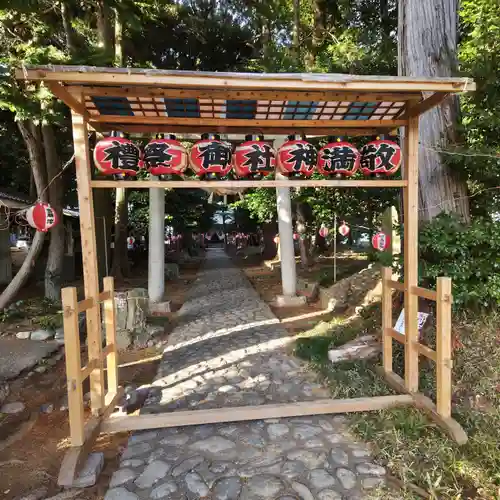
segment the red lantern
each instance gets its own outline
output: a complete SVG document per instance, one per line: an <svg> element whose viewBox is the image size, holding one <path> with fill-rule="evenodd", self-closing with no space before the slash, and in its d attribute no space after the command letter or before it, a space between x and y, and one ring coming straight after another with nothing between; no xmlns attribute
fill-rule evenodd
<svg viewBox="0 0 500 500"><path fill-rule="evenodd" d="M361 150L361 170L364 175L391 175L397 172L400 167L402 159L401 149L399 145L393 141L378 138L366 144Z"/></svg>
<svg viewBox="0 0 500 500"><path fill-rule="evenodd" d="M328 228L324 227L321 227L319 231L319 235L324 238L326 238L327 237L329 232Z"/></svg>
<svg viewBox="0 0 500 500"><path fill-rule="evenodd" d="M344 222L339 226L338 230L340 234L344 237L348 235L350 231L350 227Z"/></svg>
<svg viewBox="0 0 500 500"><path fill-rule="evenodd" d="M304 176L308 177L312 175L314 167L316 163L317 153L313 145L306 141L299 135L291 135L288 139L278 150L277 162L277 168L283 175L292 177L297 176Z"/></svg>
<svg viewBox="0 0 500 500"><path fill-rule="evenodd" d="M119 137L115 135L103 139L98 142L94 149L94 161L97 169L105 175L123 175L136 176L137 172L142 165L141 151L132 141L123 137Z"/></svg>
<svg viewBox="0 0 500 500"><path fill-rule="evenodd" d="M183 173L187 166L187 152L183 145L178 141L174 135L169 135L168 138L159 137L150 141L144 149L144 162L149 172L153 175L170 175L174 174L179 175Z"/></svg>
<svg viewBox="0 0 500 500"><path fill-rule="evenodd" d="M338 138L335 142L331 141L321 149L318 154L317 168L320 173L326 176L332 176L341 177L345 176L350 177L359 169L361 156L357 148L353 145Z"/></svg>
<svg viewBox="0 0 500 500"><path fill-rule="evenodd" d="M293 238L294 240L298 240L300 236L299 235L298 233L293 233Z"/></svg>
<svg viewBox="0 0 500 500"><path fill-rule="evenodd" d="M236 147L233 157L233 163L234 169L238 177L244 178L259 179L266 176L275 170L276 162L274 149L267 143L263 141L264 137L261 135L246 135L245 142Z"/></svg>
<svg viewBox="0 0 500 500"><path fill-rule="evenodd" d="M217 178L226 176L231 171L231 163L232 153L230 145L220 140L220 136L212 134L203 134L202 139L194 144L190 153L190 166L198 177Z"/></svg>
<svg viewBox="0 0 500 500"><path fill-rule="evenodd" d="M390 243L390 236L382 232L375 234L372 239L372 245L376 250L383 251L387 249L389 247Z"/></svg>
<svg viewBox="0 0 500 500"><path fill-rule="evenodd" d="M59 221L57 214L49 204L44 202L38 202L27 210L26 214L26 218L30 226L42 232L47 232L51 228L56 225Z"/></svg>

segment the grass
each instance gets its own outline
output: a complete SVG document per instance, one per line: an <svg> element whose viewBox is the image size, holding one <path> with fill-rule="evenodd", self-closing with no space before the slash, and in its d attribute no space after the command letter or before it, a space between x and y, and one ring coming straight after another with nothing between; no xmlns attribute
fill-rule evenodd
<svg viewBox="0 0 500 500"><path fill-rule="evenodd" d="M354 433L373 444L378 462L386 465L392 474L408 486L413 483L428 492L428 499L500 499L500 329L500 313L493 313L482 318L462 316L454 319L454 333L457 339L454 355L454 375L453 416L465 428L470 442L460 447L449 439L421 412L413 408L401 408L350 415L350 424ZM391 390L373 370L377 362L346 362L333 365L327 359L327 350L363 333L378 331L380 310L378 305L372 307L351 323L336 318L327 330L323 325L320 335L316 331L306 332L296 341L295 354L309 360L313 368L320 373L336 398L344 398L392 394ZM421 361L421 389L431 397L435 395L433 363ZM402 373L403 361L402 349L395 349L395 371Z"/></svg>

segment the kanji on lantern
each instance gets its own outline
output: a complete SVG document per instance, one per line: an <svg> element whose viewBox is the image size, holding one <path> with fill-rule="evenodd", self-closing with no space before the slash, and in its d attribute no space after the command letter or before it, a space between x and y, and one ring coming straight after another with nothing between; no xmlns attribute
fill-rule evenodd
<svg viewBox="0 0 500 500"><path fill-rule="evenodd" d="M357 148L353 145L338 138L336 142L330 142L321 149L318 154L317 167L319 173L329 176L344 177L344 176L351 177L359 168L361 155Z"/></svg>
<svg viewBox="0 0 500 500"><path fill-rule="evenodd" d="M187 152L183 145L178 141L174 135L169 135L167 138L159 137L150 141L144 149L144 162L149 172L153 175L181 175L185 170L187 166Z"/></svg>
<svg viewBox="0 0 500 500"><path fill-rule="evenodd" d="M322 238L326 238L327 237L329 233L329 229L326 227L322 226L319 230L319 234Z"/></svg>
<svg viewBox="0 0 500 500"><path fill-rule="evenodd" d="M276 162L274 149L268 143L264 142L262 135L246 135L244 143L236 147L233 157L233 162L234 170L238 177L246 178L259 179L269 174L275 170Z"/></svg>
<svg viewBox="0 0 500 500"><path fill-rule="evenodd" d="M350 231L350 227L344 222L339 226L338 231L340 232L338 233L345 237L346 236L348 235Z"/></svg>
<svg viewBox="0 0 500 500"><path fill-rule="evenodd" d="M215 178L223 177L229 173L231 169L232 150L230 145L220 140L220 136L212 134L203 134L202 139L194 144L190 153L190 166L198 177Z"/></svg>
<svg viewBox="0 0 500 500"><path fill-rule="evenodd" d="M135 176L142 165L141 151L131 140L113 135L99 141L94 148L94 160L96 168L105 175L124 175Z"/></svg>
<svg viewBox="0 0 500 500"><path fill-rule="evenodd" d="M393 141L378 138L366 144L361 150L361 170L364 175L391 175L397 172L401 165L402 158L400 146Z"/></svg>
<svg viewBox="0 0 500 500"><path fill-rule="evenodd" d="M47 232L51 228L56 225L59 221L57 214L49 204L44 202L38 202L29 208L26 212L26 218L30 226L42 232Z"/></svg>
<svg viewBox="0 0 500 500"><path fill-rule="evenodd" d="M382 232L378 232L380 233L375 234L372 239L372 247L379 251L383 251L389 248L390 242L390 236Z"/></svg>
<svg viewBox="0 0 500 500"><path fill-rule="evenodd" d="M304 176L308 177L312 175L317 158L317 152L313 145L306 141L299 135L288 136L288 140L279 148L277 156L277 168L283 175L291 177Z"/></svg>

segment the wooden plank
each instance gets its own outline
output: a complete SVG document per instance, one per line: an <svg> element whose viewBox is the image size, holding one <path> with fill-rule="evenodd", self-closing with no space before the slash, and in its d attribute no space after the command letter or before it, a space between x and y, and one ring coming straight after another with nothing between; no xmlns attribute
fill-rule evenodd
<svg viewBox="0 0 500 500"><path fill-rule="evenodd" d="M356 188L399 188L408 185L406 180L377 179L371 180L340 180L336 179L326 180L307 180L231 180L211 181L189 180L174 181L154 180L97 180L91 181L91 188L113 188L122 187L127 188L148 189L153 187L168 188L199 188L203 189L210 188L242 188L242 190L253 187L264 187L268 188L283 187L319 187Z"/></svg>
<svg viewBox="0 0 500 500"><path fill-rule="evenodd" d="M387 336L391 337L392 338L403 344L406 344L406 336L398 332L391 327L390 327L385 330Z"/></svg>
<svg viewBox="0 0 500 500"><path fill-rule="evenodd" d="M437 281L437 295L436 308L437 312L436 325L436 371L437 403L437 411L441 417L447 418L451 416L452 380L452 353L451 322L452 286L451 279L446 277L439 277Z"/></svg>
<svg viewBox="0 0 500 500"><path fill-rule="evenodd" d="M233 422L299 416L329 414L365 411L378 410L391 407L408 405L412 403L412 397L408 395L385 396L337 400L329 399L295 403L274 404L255 406L247 406L218 409L186 411L158 414L131 416L118 416L110 418L103 423L102 432L117 432L159 428L226 422Z"/></svg>
<svg viewBox="0 0 500 500"><path fill-rule="evenodd" d="M462 92L475 90L474 80L463 78L419 78L343 75L279 74L256 74L184 72L171 73L173 72L155 70L143 71L134 71L128 68L117 68L110 71L110 68L95 68L90 71L82 71L81 67L60 69L56 67L23 68L16 70L16 78L23 80L59 81L65 83L109 85L141 85L189 88L189 87L214 89L219 88L252 89L312 90L390 92L394 91L405 92L431 91L440 92Z"/></svg>
<svg viewBox="0 0 500 500"><path fill-rule="evenodd" d="M418 342L416 346L419 353L420 354L436 362L436 351L423 344L419 343Z"/></svg>
<svg viewBox="0 0 500 500"><path fill-rule="evenodd" d="M72 110L88 119L90 116L85 106L84 102L79 100L73 95L59 82L50 81L52 82L46 82L47 86L54 95L55 96L66 104Z"/></svg>
<svg viewBox="0 0 500 500"><path fill-rule="evenodd" d="M392 372L393 368L393 353L392 338L387 333L388 329L392 328L392 292L389 284L392 280L392 268L388 267L383 267L382 270L382 345L383 367L385 371Z"/></svg>
<svg viewBox="0 0 500 500"><path fill-rule="evenodd" d="M81 382L83 382L86 378L90 376L91 372L99 366L99 363L95 359L91 361L89 361L83 368L82 366L80 377Z"/></svg>
<svg viewBox="0 0 500 500"><path fill-rule="evenodd" d="M436 301L437 299L437 295L436 291L431 290L420 287L414 286L411 289L411 293L424 298L432 301Z"/></svg>
<svg viewBox="0 0 500 500"><path fill-rule="evenodd" d="M417 392L419 384L418 352L416 344L418 343L418 297L411 293L412 287L417 286L418 276L418 154L419 140L418 117L410 119L405 131L404 154L404 177L408 182L408 186L403 190L404 202L404 268L405 290L404 294L405 314L405 335L406 339L405 350L405 381L408 392Z"/></svg>
<svg viewBox="0 0 500 500"><path fill-rule="evenodd" d="M104 354L107 358L106 367L107 365L107 375L108 391L115 392L118 390L119 383L118 370L118 361L116 345L116 326L114 288L114 278L109 276L104 278L103 283L105 292L108 292L109 298L104 301L104 313L106 340L106 347L104 350Z"/></svg>
<svg viewBox="0 0 500 500"><path fill-rule="evenodd" d="M404 379L395 373L393 372L385 372L382 366L375 366L375 370L380 376L384 378L388 385L398 393L407 393L405 385Z"/></svg>
<svg viewBox="0 0 500 500"><path fill-rule="evenodd" d="M352 102L378 102L385 101L390 102L411 101L418 102L422 100L422 92L406 93L399 93L395 92L389 93L380 92L372 93L325 91L306 91L259 90L221 89L191 89L143 86L122 86L118 87L100 86L74 86L75 91L90 96L131 97L162 97L180 99L192 98L197 99L247 100L287 100L335 102L339 101Z"/></svg>
<svg viewBox="0 0 500 500"><path fill-rule="evenodd" d="M424 411L429 417L455 441L460 445L466 444L468 440L467 434L458 422L449 416L447 417L439 414L435 404L427 397L420 393L416 394L413 394L414 401L416 407Z"/></svg>
<svg viewBox="0 0 500 500"><path fill-rule="evenodd" d="M68 399L69 422L70 428L70 438L72 446L81 446L84 442L84 415L83 392L81 381L81 364L80 341L77 308L77 292L75 287L62 288L63 319L65 346L66 372Z"/></svg>
<svg viewBox="0 0 500 500"><path fill-rule="evenodd" d="M224 127L228 129L232 127L239 127L243 128L252 127L265 127L269 129L276 127L289 129L290 133L297 129L305 129L312 130L317 127L355 128L374 128L381 127L385 128L392 127L397 127L406 125L407 121L398 119L390 120L292 120L251 119L211 118L184 118L164 116L160 116L110 115L93 115L90 123L107 123L111 124L116 123L120 124L133 123L143 124L146 122L149 124L160 124L166 127L171 125L184 126L193 126Z"/></svg>
<svg viewBox="0 0 500 500"><path fill-rule="evenodd" d="M95 301L93 297L90 297L78 302L78 313L84 312L90 309L95 306Z"/></svg>
<svg viewBox="0 0 500 500"><path fill-rule="evenodd" d="M83 117L73 112L72 117L78 199L79 205L81 242L85 297L97 297L99 293L94 211L92 190L90 185L91 179L91 171L87 124ZM101 353L101 328L100 307L96 306L88 310L86 315L89 361L98 360L98 367L91 372L90 379L91 406L93 414L98 414L104 405L104 377Z"/></svg>
<svg viewBox="0 0 500 500"><path fill-rule="evenodd" d="M102 353L104 357L105 357L113 353L115 349L115 344L113 343L109 343L103 348Z"/></svg>
<svg viewBox="0 0 500 500"><path fill-rule="evenodd" d="M277 127L235 126L229 127L222 125L216 127L212 126L188 126L172 124L168 126L168 132L181 135L186 134L201 134L206 132L211 133L216 132L222 134L239 134L243 137L250 133L254 133L276 135L289 135L291 132L290 127ZM325 125L321 127L294 129L293 132L300 132L312 136L326 136L339 135L362 136L381 134L388 134L393 131L392 135L396 135L398 130L393 127L365 128L351 128L347 129L343 128L328 127L326 119ZM90 126L101 132L119 130L123 132L134 134L152 134L165 132L165 125L159 124L150 124L146 121L140 124L106 123L91 122Z"/></svg>
<svg viewBox="0 0 500 500"><path fill-rule="evenodd" d="M448 93L435 93L418 103L412 104L410 108L407 112L403 114L401 118L406 119L419 116L434 107L442 103L446 99L451 95Z"/></svg>
<svg viewBox="0 0 500 500"><path fill-rule="evenodd" d="M390 288L403 292L405 291L405 284L398 281L392 280L388 280L387 283Z"/></svg>
<svg viewBox="0 0 500 500"><path fill-rule="evenodd" d="M96 440L101 432L102 423L112 412L123 394L123 389L120 387L118 392L114 394L110 393L106 394L105 403L105 407L101 416L93 416L87 423L85 427L85 440L82 446L72 447L67 451L63 459L58 477L58 485L65 487L72 487L75 478L85 463L88 455L92 449Z"/></svg>
<svg viewBox="0 0 500 500"><path fill-rule="evenodd" d="M111 295L109 289L108 291L104 291L99 294L98 299L98 300L102 302L107 300L111 298Z"/></svg>

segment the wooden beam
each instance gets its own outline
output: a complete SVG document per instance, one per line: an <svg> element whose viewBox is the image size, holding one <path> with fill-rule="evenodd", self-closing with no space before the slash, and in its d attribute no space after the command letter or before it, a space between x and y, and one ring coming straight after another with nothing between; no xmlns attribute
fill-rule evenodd
<svg viewBox="0 0 500 500"><path fill-rule="evenodd" d="M72 118L78 198L79 205L83 271L85 295L87 299L97 297L99 293L99 287L97 263L97 253L95 231L95 222L91 181L91 170L87 123L82 116L72 112ZM98 366L90 375L91 406L93 414L99 414L104 404L104 377L101 350L102 339L101 334L101 328L100 307L92 307L86 312L89 361L97 360Z"/></svg>
<svg viewBox="0 0 500 500"><path fill-rule="evenodd" d="M404 206L404 283L405 287L404 298L405 326L405 381L408 392L417 392L419 386L418 349L417 351L418 337L418 297L410 291L417 285L418 279L418 158L419 136L419 118L415 117L410 119L405 131L404 144L404 177L409 183L403 190Z"/></svg>
<svg viewBox="0 0 500 500"><path fill-rule="evenodd" d="M71 109L75 112L81 115L87 120L90 116L85 106L85 103L70 93L60 82L51 81L45 83L46 85L55 96L62 101ZM80 96L82 95L80 92Z"/></svg>
<svg viewBox="0 0 500 500"><path fill-rule="evenodd" d="M463 445L467 443L468 439L467 435L465 431L458 422L449 416L447 417L439 414L435 404L427 397L419 393L413 395L415 406L423 411L442 429L455 441L460 445Z"/></svg>
<svg viewBox="0 0 500 500"><path fill-rule="evenodd" d="M388 372L392 372L393 366L393 353L392 338L387 333L388 329L392 328L392 291L388 284L392 281L392 268L388 267L383 267L382 270L382 355L383 359L382 361L384 370Z"/></svg>
<svg viewBox="0 0 500 500"><path fill-rule="evenodd" d="M100 301L105 301L111 298L112 298L112 296L109 290L105 291L104 291L99 294L98 299Z"/></svg>
<svg viewBox="0 0 500 500"><path fill-rule="evenodd" d="M405 291L405 284L398 281L395 281L391 279L387 281L387 284L390 288L403 292Z"/></svg>
<svg viewBox="0 0 500 500"><path fill-rule="evenodd" d="M78 302L78 313L84 312L92 308L95 304L95 300L91 297L90 297Z"/></svg>
<svg viewBox="0 0 500 500"><path fill-rule="evenodd" d="M411 293L418 296L422 297L428 300L435 301L437 300L437 295L436 291L423 288L415 286L414 285L411 289Z"/></svg>
<svg viewBox="0 0 500 500"><path fill-rule="evenodd" d="M137 71L121 68L111 71L104 69L88 71L82 71L77 67L62 71L52 67L16 69L16 78L26 80L60 81L66 83L107 85L137 85L187 88L191 87L213 89L221 88L266 90L278 88L284 90L323 90L347 92L365 91L372 92L422 92L426 91L447 92L475 91L474 81L463 78L449 78L435 79L380 76L375 77L350 75L256 74L183 72L172 72L155 70Z"/></svg>
<svg viewBox="0 0 500 500"><path fill-rule="evenodd" d="M292 120L274 120L215 118L185 118L162 116L152 116L100 115L93 115L91 123L95 122L113 124L113 123L124 124L129 123L144 124L145 122L149 124L160 124L166 127L170 125L185 126L194 126L225 127L229 129L232 127L264 127L271 129L275 127L282 128L288 128L291 134L295 129L306 129L311 130L316 127L347 128L375 128L382 127L386 128L403 126L408 122L404 120Z"/></svg>
<svg viewBox="0 0 500 500"><path fill-rule="evenodd" d="M419 353L420 354L435 362L436 362L436 351L423 344L419 343L418 342L416 346Z"/></svg>
<svg viewBox="0 0 500 500"><path fill-rule="evenodd" d="M412 403L412 397L408 395L384 396L336 400L330 399L293 403L275 404L189 411L181 411L169 413L133 416L120 416L112 417L103 422L102 431L107 433L148 429L206 424L213 423L247 421L274 418L354 412L377 410L398 406L404 406Z"/></svg>
<svg viewBox="0 0 500 500"><path fill-rule="evenodd" d="M90 361L89 361L86 366L82 367L81 370L80 379L82 383L85 379L89 377L93 370L97 369L99 366L98 360L94 359Z"/></svg>
<svg viewBox="0 0 500 500"><path fill-rule="evenodd" d="M173 133L181 135L186 134L218 133L223 134L239 134L243 137L250 133L256 133L272 135L289 135L291 132L290 128L285 126L279 127L233 126L229 127L222 125L216 127L203 125L199 126L188 126L171 124L167 126L160 124L148 124L145 119L144 123L138 124L92 122L90 125L95 129L101 132L119 131L132 134L152 135L158 133ZM309 136L333 136L337 135L366 136L381 134L388 134L395 128L391 127L367 128L333 128L328 126L328 120L323 120L325 126L321 127L294 129L292 133L303 133Z"/></svg>
<svg viewBox="0 0 500 500"><path fill-rule="evenodd" d="M91 181L91 188L113 188L122 187L132 189L147 189L156 187L165 188L195 188L206 189L231 188L229 189L239 188L243 189L254 187L268 188L281 187L326 187L349 188L379 188L383 187L392 188L400 188L408 185L405 180L380 179L368 180L339 180L335 179L327 180L307 180L231 180L211 181L189 180L174 181L152 180L97 180Z"/></svg>
<svg viewBox="0 0 500 500"><path fill-rule="evenodd" d="M452 283L450 278L444 277L439 277L437 281L436 322L436 383L437 395L436 399L437 411L442 417L446 418L451 416L452 383L452 349L451 326Z"/></svg>
<svg viewBox="0 0 500 500"><path fill-rule="evenodd" d="M385 331L386 335L394 339L403 344L405 344L406 340L405 335L402 334L395 330L391 327L388 327Z"/></svg>
<svg viewBox="0 0 500 500"><path fill-rule="evenodd" d="M200 89L162 88L147 86L123 86L117 87L95 86L72 86L70 90L90 96L131 97L159 97L181 99L211 99L234 100L278 100L317 101L374 102L384 101L389 102L411 101L416 103L422 100L422 92L406 93L399 93L395 92L389 93L379 92L373 93L322 91L245 90L231 89Z"/></svg>
<svg viewBox="0 0 500 500"><path fill-rule="evenodd" d="M69 419L71 446L81 446L84 442L84 418L83 391L81 381L81 364L80 339L78 323L77 300L77 292L75 287L62 288L63 321L64 325L65 353Z"/></svg>
<svg viewBox="0 0 500 500"><path fill-rule="evenodd" d="M58 485L65 487L73 487L74 480L77 475L85 463L88 455L92 449L101 431L102 421L110 415L119 401L123 394L123 389L119 387L119 391L115 394L111 393L106 394L105 401L105 407L101 417L93 416L88 422L85 427L84 436L84 443L80 446L70 448L66 453L63 459L58 477Z"/></svg>
<svg viewBox="0 0 500 500"><path fill-rule="evenodd" d="M401 119L407 119L417 117L432 108L440 104L452 94L446 92L442 93L436 92L419 103L412 104L408 111L402 115Z"/></svg>

